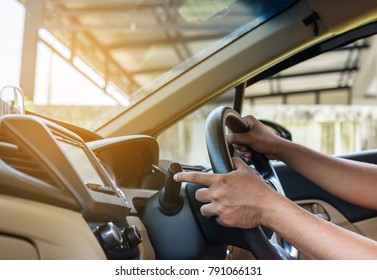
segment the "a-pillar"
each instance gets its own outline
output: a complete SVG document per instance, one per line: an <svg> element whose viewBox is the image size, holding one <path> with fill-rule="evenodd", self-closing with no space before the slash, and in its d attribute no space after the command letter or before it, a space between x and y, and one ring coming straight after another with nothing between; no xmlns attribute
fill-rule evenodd
<svg viewBox="0 0 377 280"><path fill-rule="evenodd" d="M24 31L23 44L22 55L21 74L20 85L28 99L34 100L34 89L36 74L37 46L38 48L38 31L42 24L45 4L45 0L24 0L25 12L25 20Z"/></svg>

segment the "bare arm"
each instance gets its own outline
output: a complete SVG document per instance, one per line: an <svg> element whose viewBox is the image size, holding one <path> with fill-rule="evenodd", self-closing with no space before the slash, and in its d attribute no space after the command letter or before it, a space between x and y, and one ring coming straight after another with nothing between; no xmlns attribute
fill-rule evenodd
<svg viewBox="0 0 377 280"><path fill-rule="evenodd" d="M280 201L280 205L279 209L270 209L269 216L264 218L265 225L273 230L286 240L292 244L302 253L310 259L377 259L377 242L352 232L316 217L288 201Z"/></svg>
<svg viewBox="0 0 377 280"><path fill-rule="evenodd" d="M235 158L234 162L236 170L228 174L179 173L174 177L179 182L188 181L210 187L196 191L196 198L202 202L207 202L201 209L201 213L205 216L216 216L217 221L224 226L244 228L251 228L262 224L272 229L302 252L306 256L313 259L377 259L377 243L369 239L336 226L312 215L272 189L241 160Z"/></svg>
<svg viewBox="0 0 377 280"><path fill-rule="evenodd" d="M295 143L282 139L266 129L264 125L251 116L245 118L251 127L250 131L246 133L234 134L228 135L228 142L236 145L236 147L244 153L244 157L248 158L252 157L243 145L251 146L256 150L267 155L269 158L273 158L281 160L311 181L327 191L342 199L352 203L373 209L377 209L377 166L375 165L347 160L325 155Z"/></svg>
<svg viewBox="0 0 377 280"><path fill-rule="evenodd" d="M322 154L305 147L287 141L283 141L281 145L281 150L278 154L277 157L304 176L327 191L342 199L352 203L373 209L377 209L377 167L376 165L348 160Z"/></svg>

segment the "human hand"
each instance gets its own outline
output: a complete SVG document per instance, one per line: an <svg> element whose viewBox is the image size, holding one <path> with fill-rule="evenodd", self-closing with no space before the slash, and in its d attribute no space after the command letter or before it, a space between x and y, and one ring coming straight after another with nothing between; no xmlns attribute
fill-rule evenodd
<svg viewBox="0 0 377 280"><path fill-rule="evenodd" d="M261 177L242 161L234 157L233 162L235 167L234 171L227 174L211 174L192 172L183 172L175 175L174 179L179 182L191 182L210 187L199 189L196 193L196 200L206 203L201 208L201 214L208 217L215 216L218 223L224 226L242 228L252 228L263 224L263 217L264 213L268 213L268 208L278 204L272 202L279 197L279 194L268 186Z"/></svg>
<svg viewBox="0 0 377 280"><path fill-rule="evenodd" d="M245 122L250 126L249 131L244 133L234 133L232 132L228 133L226 137L228 144L232 144L237 151L238 151L240 155L246 162L250 162L252 159L252 153L250 150L250 146L256 151L265 155L269 159L277 159L279 150L279 143L284 140L271 131L264 125L253 116L250 115L243 118Z"/></svg>

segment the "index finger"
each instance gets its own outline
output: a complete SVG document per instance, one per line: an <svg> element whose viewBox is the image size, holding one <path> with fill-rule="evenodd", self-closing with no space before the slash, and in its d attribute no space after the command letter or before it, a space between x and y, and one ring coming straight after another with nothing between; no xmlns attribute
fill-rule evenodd
<svg viewBox="0 0 377 280"><path fill-rule="evenodd" d="M215 179L218 174L213 174L194 172L180 172L174 175L174 180L178 182L189 182L207 186L209 186L213 183Z"/></svg>

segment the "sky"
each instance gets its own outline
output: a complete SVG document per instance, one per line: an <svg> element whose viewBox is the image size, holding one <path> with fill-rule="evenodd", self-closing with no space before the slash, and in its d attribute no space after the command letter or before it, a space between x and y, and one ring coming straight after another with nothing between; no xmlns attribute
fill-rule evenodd
<svg viewBox="0 0 377 280"><path fill-rule="evenodd" d="M71 67L71 66L59 57L55 55L43 44L39 43L38 48L37 67L36 71L35 94L34 105L45 105L49 104L54 105L114 105L117 103L113 99L103 94L103 92ZM0 89L6 85L20 85L20 77L22 50L24 18L24 6L15 0L0 0L0 20L1 18L0 31L1 36L0 45ZM123 104L127 103L126 99Z"/></svg>

